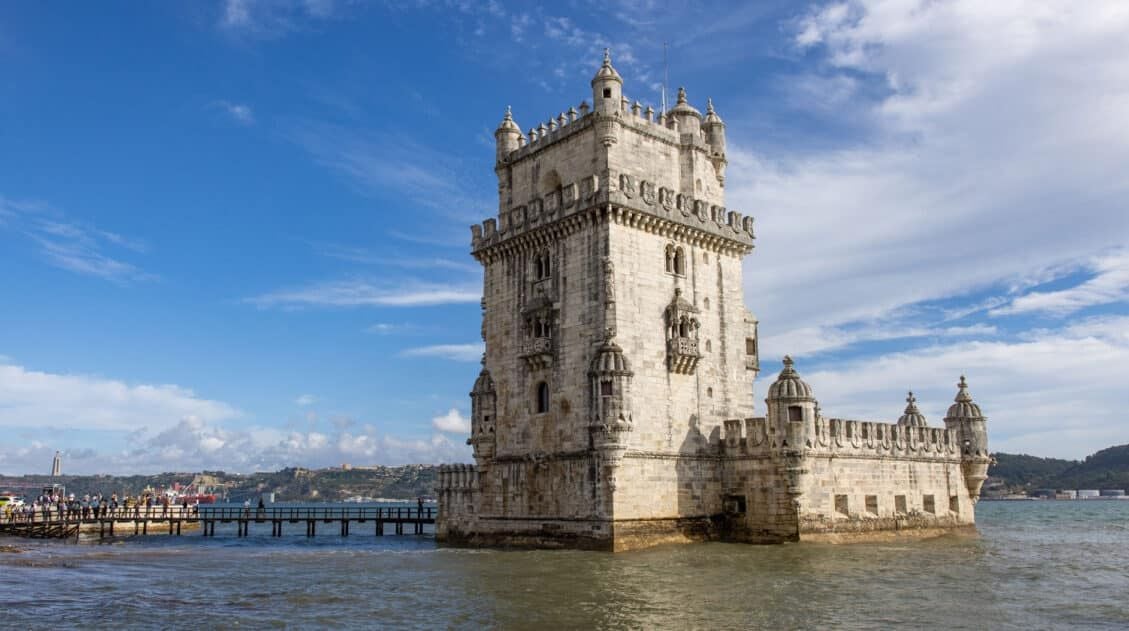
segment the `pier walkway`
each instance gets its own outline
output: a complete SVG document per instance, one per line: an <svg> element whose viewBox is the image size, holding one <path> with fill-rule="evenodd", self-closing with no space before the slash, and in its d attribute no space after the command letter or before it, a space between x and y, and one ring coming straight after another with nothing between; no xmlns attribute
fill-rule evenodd
<svg viewBox="0 0 1129 631"><path fill-rule="evenodd" d="M83 533L100 538L128 535L165 534L179 536L185 531L199 530L204 537L217 537L217 524L235 524L235 537L248 537L253 529L265 532L266 524L270 524L271 537L282 537L287 524L303 524L305 537L316 537L319 525L342 536L349 536L355 527L361 532L371 530L376 537L388 534L403 535L410 526L411 534L426 535L425 525L435 525L436 507L370 507L318 506L252 508L203 505L185 510L178 507L145 511L121 510L116 513L84 518L54 513L0 517L0 534L36 538L77 538ZM230 528L220 528L220 534L227 534Z"/></svg>

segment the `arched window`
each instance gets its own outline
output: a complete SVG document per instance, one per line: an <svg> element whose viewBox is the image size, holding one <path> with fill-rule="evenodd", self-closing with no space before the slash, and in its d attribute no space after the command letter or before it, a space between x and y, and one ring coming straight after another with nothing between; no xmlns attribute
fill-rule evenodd
<svg viewBox="0 0 1129 631"><path fill-rule="evenodd" d="M542 280L548 278L551 273L551 258L548 252L545 252L534 256L534 268L535 280Z"/></svg>
<svg viewBox="0 0 1129 631"><path fill-rule="evenodd" d="M679 325L679 337L688 337L689 330L688 323L687 319L685 317L680 320Z"/></svg>
<svg viewBox="0 0 1129 631"><path fill-rule="evenodd" d="M681 247L677 247L674 251L673 260L673 270L674 274L685 275L685 258L683 249Z"/></svg>
<svg viewBox="0 0 1129 631"><path fill-rule="evenodd" d="M665 268L666 272L670 273L674 273L674 247L671 245L667 245L665 249Z"/></svg>
<svg viewBox="0 0 1129 631"><path fill-rule="evenodd" d="M545 413L549 411L549 388L546 382L543 381L538 383L536 391L536 409L537 413Z"/></svg>

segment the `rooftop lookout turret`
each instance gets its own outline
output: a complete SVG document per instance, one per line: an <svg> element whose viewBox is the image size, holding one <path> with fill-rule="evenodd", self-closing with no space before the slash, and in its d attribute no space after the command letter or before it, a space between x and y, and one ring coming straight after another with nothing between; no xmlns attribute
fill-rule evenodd
<svg viewBox="0 0 1129 631"><path fill-rule="evenodd" d="M611 64L610 49L605 49L602 66L598 69L591 82L593 92L594 112L612 115L620 113L622 106L622 91L623 79Z"/></svg>

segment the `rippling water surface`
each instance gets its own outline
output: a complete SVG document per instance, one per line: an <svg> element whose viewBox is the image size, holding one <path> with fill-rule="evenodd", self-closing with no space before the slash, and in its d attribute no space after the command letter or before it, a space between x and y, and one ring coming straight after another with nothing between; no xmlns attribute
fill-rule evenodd
<svg viewBox="0 0 1129 631"><path fill-rule="evenodd" d="M131 628L293 627L416 628L684 628L688 629L789 628L889 629L894 626L974 629L1129 628L1129 501L1051 502L979 503L980 538L956 537L900 544L752 546L725 544L674 546L616 555L566 551L485 551L437 548L429 537L375 536L356 527L348 539L329 534L307 539L299 526L282 539L272 539L266 526L245 540L231 536L134 537L107 544L71 544L0 539L25 551L0 554L1 626L30 628L127 625Z"/></svg>

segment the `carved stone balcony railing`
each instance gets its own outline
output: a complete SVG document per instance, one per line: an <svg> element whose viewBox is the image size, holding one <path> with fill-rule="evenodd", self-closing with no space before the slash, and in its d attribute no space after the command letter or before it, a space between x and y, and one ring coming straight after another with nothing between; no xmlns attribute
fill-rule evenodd
<svg viewBox="0 0 1129 631"><path fill-rule="evenodd" d="M540 337L527 340L523 345L521 356L527 363L531 369L538 369L551 367L553 358L553 342L552 338L546 337Z"/></svg>
<svg viewBox="0 0 1129 631"><path fill-rule="evenodd" d="M668 367L673 372L683 374L693 374L701 355L698 350L698 340L694 338L682 337L670 338L667 343Z"/></svg>
<svg viewBox="0 0 1129 631"><path fill-rule="evenodd" d="M754 371L759 371L759 358L754 355L746 356L745 365L747 370Z"/></svg>

